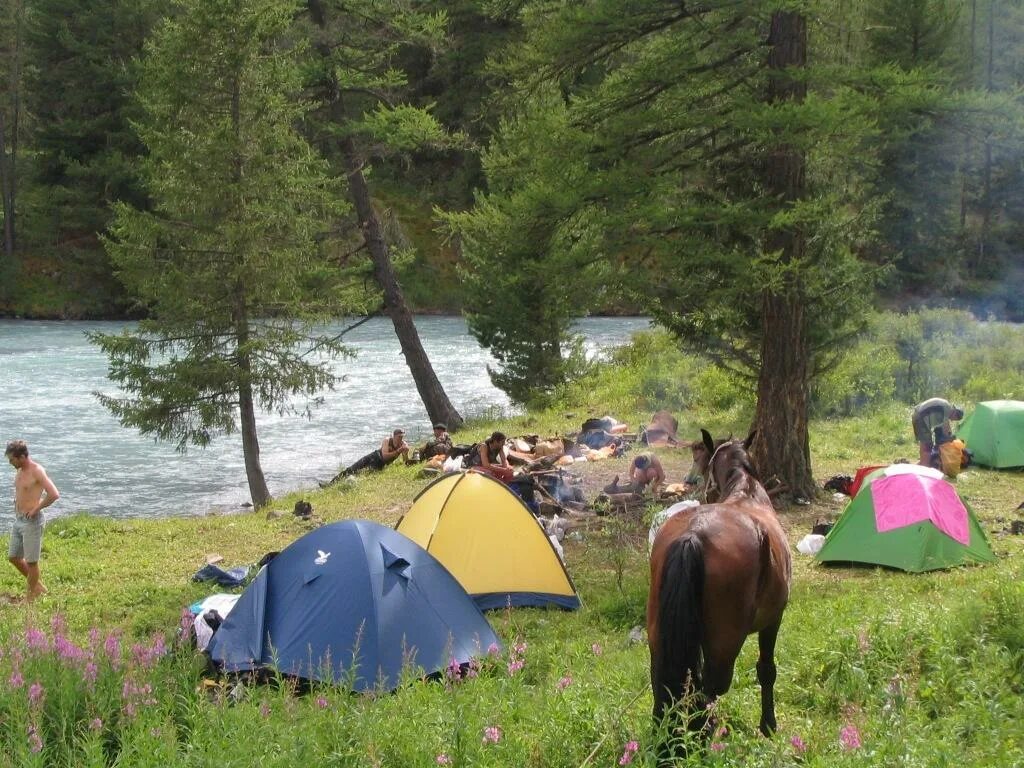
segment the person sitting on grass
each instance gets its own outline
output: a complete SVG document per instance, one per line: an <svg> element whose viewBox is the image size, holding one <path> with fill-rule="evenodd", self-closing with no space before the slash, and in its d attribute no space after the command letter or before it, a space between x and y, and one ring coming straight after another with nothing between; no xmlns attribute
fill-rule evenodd
<svg viewBox="0 0 1024 768"><path fill-rule="evenodd" d="M649 487L652 492L657 489L658 485L665 482L665 472L659 459L652 454L644 452L637 455L633 460L630 467L630 479L634 493L643 494Z"/></svg>
<svg viewBox="0 0 1024 768"><path fill-rule="evenodd" d="M428 460L436 456L447 457L452 447L452 441L447 429L447 425L439 422L433 425L433 434L426 442L420 453L420 460Z"/></svg>
<svg viewBox="0 0 1024 768"><path fill-rule="evenodd" d="M508 462L504 449L507 437L500 431L495 431L485 442L475 444L465 460L465 467L470 468L476 468L493 476L507 484L513 480L514 473Z"/></svg>
<svg viewBox="0 0 1024 768"><path fill-rule="evenodd" d="M412 463L409 457L410 446L404 440L405 431L399 428L394 430L391 437L384 439L379 448L363 456L325 484L321 482L321 487L326 487L337 482L343 477L350 476L364 470L378 471L383 469L402 455L406 464Z"/></svg>

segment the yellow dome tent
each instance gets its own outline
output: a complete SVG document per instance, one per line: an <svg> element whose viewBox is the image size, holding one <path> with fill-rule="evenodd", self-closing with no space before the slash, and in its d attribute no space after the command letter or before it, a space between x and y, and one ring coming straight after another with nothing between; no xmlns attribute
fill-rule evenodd
<svg viewBox="0 0 1024 768"><path fill-rule="evenodd" d="M396 524L396 530L419 544L446 567L482 610L502 608L508 606L552 606L572 611L581 605L573 583L546 534L523 501L503 483L481 472L471 471L443 475L420 492L406 515Z"/></svg>

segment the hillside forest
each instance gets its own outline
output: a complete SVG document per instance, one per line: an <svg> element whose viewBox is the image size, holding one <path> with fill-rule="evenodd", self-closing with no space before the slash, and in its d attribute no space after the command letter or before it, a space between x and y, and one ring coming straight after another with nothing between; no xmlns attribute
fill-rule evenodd
<svg viewBox="0 0 1024 768"><path fill-rule="evenodd" d="M593 312L651 315L684 348L747 384L757 397L753 424L766 436L756 462L774 467L796 496L813 494L807 431L811 384L834 369L878 307L955 306L987 319L1021 320L1024 239L1024 0L712 0L696 3L656 0L306 0L94 0L0 0L0 314L26 318L134 318L150 338L98 337L119 383L151 399L105 403L128 425L198 445L234 425L236 407L255 449L255 411L330 385L323 368L292 352L309 338L277 317L313 326L334 318L389 314L400 338L413 336L413 311L460 312L497 362L491 377L516 403L540 402L586 366L572 321ZM140 370L183 338L200 339L201 355L214 354L227 332L245 383L219 381L223 368L188 378L189 363L140 378ZM423 358L402 344L422 396L456 427L460 421ZM185 398L223 385L233 398L189 422L164 395ZM326 354L345 354L339 338L314 341ZM208 335L192 334L197 323L217 327ZM254 498L266 500L253 470Z"/></svg>

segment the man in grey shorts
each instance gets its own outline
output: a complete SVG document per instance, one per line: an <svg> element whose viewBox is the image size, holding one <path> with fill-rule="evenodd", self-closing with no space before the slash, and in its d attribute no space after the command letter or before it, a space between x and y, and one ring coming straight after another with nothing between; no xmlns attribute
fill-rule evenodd
<svg viewBox="0 0 1024 768"><path fill-rule="evenodd" d="M11 534L9 549L9 560L20 573L25 576L27 584L27 600L31 601L48 591L40 580L39 564L44 520L42 510L59 499L60 494L42 466L30 459L27 444L21 440L14 440L7 444L5 455L11 465L16 471L14 482L15 518Z"/></svg>

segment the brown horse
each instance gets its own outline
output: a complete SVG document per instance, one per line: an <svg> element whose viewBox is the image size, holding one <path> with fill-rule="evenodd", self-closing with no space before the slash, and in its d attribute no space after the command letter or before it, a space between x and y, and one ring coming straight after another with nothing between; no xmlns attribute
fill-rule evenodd
<svg viewBox="0 0 1024 768"><path fill-rule="evenodd" d="M761 689L760 731L767 736L775 730L774 685L776 678L774 647L790 591L792 569L788 542L766 492L753 473L747 451L757 432L752 432L745 441L731 440L715 445L707 431L701 430L707 453L701 461L707 494L718 500L680 513L666 522L658 533L651 553L651 582L647 611L655 721L660 723L668 710L685 716L687 725L694 730L706 729L706 706L730 688L736 659L748 634L758 632L759 654L756 670Z"/></svg>

